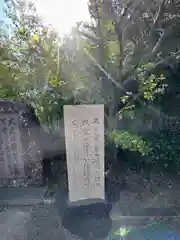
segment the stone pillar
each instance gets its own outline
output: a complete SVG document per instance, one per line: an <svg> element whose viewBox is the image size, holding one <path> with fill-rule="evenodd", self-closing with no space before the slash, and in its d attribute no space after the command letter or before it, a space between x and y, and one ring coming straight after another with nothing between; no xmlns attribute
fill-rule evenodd
<svg viewBox="0 0 180 240"><path fill-rule="evenodd" d="M24 176L24 167L23 154L20 136L18 111L17 113L15 106L15 105L16 104L11 101L0 100L0 179L12 179L23 178Z"/></svg>

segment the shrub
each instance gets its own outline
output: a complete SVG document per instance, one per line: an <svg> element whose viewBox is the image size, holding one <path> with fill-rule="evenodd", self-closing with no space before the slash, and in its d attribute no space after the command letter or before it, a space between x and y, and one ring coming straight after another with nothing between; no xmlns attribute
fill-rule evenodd
<svg viewBox="0 0 180 240"><path fill-rule="evenodd" d="M149 133L146 139L151 142L152 150L146 159L146 162L151 164L153 168L158 169L164 172L169 173L179 173L180 161L180 123L179 119L175 117L170 117L172 118L166 118L164 121L163 125L158 131Z"/></svg>

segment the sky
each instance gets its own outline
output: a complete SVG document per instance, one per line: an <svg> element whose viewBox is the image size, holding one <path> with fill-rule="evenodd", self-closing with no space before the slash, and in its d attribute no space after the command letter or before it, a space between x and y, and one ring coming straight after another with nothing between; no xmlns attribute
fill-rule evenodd
<svg viewBox="0 0 180 240"><path fill-rule="evenodd" d="M4 0L0 0L0 20L3 20L4 16L3 10L4 4Z"/></svg>
<svg viewBox="0 0 180 240"><path fill-rule="evenodd" d="M90 18L87 5L88 0L36 0L36 7L38 14L42 17L45 24L51 24L59 33L59 35L69 34L72 28L72 27L76 25L76 22L83 21L88 21L91 19ZM0 0L0 20L5 20L3 12L4 0Z"/></svg>
<svg viewBox="0 0 180 240"><path fill-rule="evenodd" d="M38 12L42 17L45 23L52 24L53 27L58 31L60 35L62 35L70 33L72 27L76 25L76 22L81 21L86 21L90 20L89 11L88 13L87 1L89 0L37 0L36 6Z"/></svg>

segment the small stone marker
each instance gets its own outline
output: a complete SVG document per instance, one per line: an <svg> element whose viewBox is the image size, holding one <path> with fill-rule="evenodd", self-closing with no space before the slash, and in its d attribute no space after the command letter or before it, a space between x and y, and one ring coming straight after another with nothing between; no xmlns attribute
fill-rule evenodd
<svg viewBox="0 0 180 240"><path fill-rule="evenodd" d="M93 203L105 200L104 165L104 105L76 105L72 106L68 105L64 107L65 138L66 146L67 163L68 175L69 197L70 204L79 205Z"/></svg>
<svg viewBox="0 0 180 240"><path fill-rule="evenodd" d="M0 105L0 179L13 179L20 178L24 177L24 166L22 154L22 147L20 137L20 133L18 123L18 114L11 109L12 108L4 109Z"/></svg>

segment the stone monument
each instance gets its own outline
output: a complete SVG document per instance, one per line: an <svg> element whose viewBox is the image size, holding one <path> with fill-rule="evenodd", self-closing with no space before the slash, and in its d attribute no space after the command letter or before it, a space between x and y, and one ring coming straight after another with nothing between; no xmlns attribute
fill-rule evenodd
<svg viewBox="0 0 180 240"><path fill-rule="evenodd" d="M104 105L76 105L72 106L64 106L64 113L66 149L67 173L68 177L68 190L69 200L67 196L66 205L63 212L62 221L62 225L73 234L85 240L98 239L104 239L110 231L112 223L109 214L112 206L106 202L105 196L104 161Z"/></svg>
<svg viewBox="0 0 180 240"><path fill-rule="evenodd" d="M66 143L67 166L68 172L69 198L69 204L75 204L79 201L84 203L84 200L88 200L95 202L100 200L105 201L104 176L104 105L76 105L74 106L64 106L64 115Z"/></svg>
<svg viewBox="0 0 180 240"><path fill-rule="evenodd" d="M0 179L12 179L23 178L24 176L24 166L22 148L20 136L19 125L18 113L15 106L14 102L10 101L0 100Z"/></svg>

